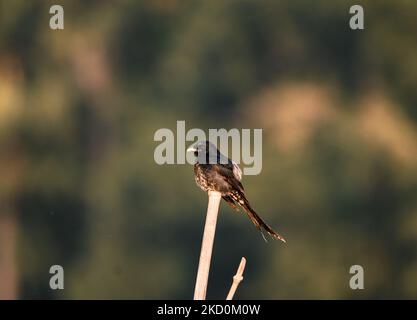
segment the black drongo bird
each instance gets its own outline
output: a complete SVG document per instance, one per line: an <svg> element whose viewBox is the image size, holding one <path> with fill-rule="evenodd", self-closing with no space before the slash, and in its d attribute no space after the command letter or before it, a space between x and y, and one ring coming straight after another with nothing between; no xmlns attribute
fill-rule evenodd
<svg viewBox="0 0 417 320"><path fill-rule="evenodd" d="M286 242L284 238L276 232L261 219L251 206L245 195L244 189L241 183L242 175L242 171L236 163L225 156L209 141L200 141L189 148L187 152L193 152L197 159L194 166L195 180L198 186L205 192L214 191L221 193L222 197L232 208L237 209L236 203L243 208L254 225L262 232L263 229L274 238Z"/></svg>

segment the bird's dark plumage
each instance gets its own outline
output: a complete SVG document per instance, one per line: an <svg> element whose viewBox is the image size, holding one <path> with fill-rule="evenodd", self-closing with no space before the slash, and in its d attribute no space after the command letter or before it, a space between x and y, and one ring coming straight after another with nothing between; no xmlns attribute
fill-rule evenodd
<svg viewBox="0 0 417 320"><path fill-rule="evenodd" d="M194 169L196 183L204 192L215 191L221 193L222 197L232 208L237 209L237 205L243 208L252 222L260 231L264 230L274 238L286 242L284 238L276 232L261 219L251 206L246 197L243 186L241 182L242 177L242 173L237 164L220 153L214 145L208 141L198 142L187 150L193 152L197 159Z"/></svg>

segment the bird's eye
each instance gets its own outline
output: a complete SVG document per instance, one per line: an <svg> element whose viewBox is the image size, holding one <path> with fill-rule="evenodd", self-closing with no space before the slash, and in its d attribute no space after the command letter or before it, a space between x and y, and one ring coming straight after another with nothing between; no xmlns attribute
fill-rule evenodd
<svg viewBox="0 0 417 320"><path fill-rule="evenodd" d="M194 151L194 154L197 158L198 154L198 151L196 151L198 150Z"/></svg>

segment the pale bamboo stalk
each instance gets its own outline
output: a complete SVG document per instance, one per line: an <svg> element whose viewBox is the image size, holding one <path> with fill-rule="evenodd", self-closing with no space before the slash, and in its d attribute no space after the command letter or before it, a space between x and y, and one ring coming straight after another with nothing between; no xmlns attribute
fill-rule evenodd
<svg viewBox="0 0 417 320"><path fill-rule="evenodd" d="M205 300L206 296L207 286L211 261L212 251L213 246L219 207L221 199L221 193L213 191L208 191L208 206L201 249L201 250L194 294L194 300Z"/></svg>
<svg viewBox="0 0 417 320"><path fill-rule="evenodd" d="M243 273L245 268L246 262L246 260L243 256L240 263L240 264L236 273L234 277L233 278L233 282L229 292L227 296L226 300L232 300L237 289L237 288L242 280L243 280Z"/></svg>

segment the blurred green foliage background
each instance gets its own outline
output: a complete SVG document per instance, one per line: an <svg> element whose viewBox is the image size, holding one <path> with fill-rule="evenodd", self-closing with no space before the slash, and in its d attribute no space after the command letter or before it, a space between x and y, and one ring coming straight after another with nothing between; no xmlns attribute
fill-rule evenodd
<svg viewBox="0 0 417 320"><path fill-rule="evenodd" d="M244 281L237 291L237 299L326 298L417 298L417 1L361 1L365 11L365 31L352 31L349 27L351 1L229 0L192 1L172 0L136 1L0 1L0 298L83 299L87 298L192 299L206 207L206 195L195 186L192 165L157 165L154 161L154 132L160 128L175 129L177 120L185 120L188 128L263 128L263 169L260 175L243 177L249 199L260 215L288 239L287 245L272 241L265 243L245 215L221 205L207 298L224 299L242 255L248 260ZM65 11L65 30L54 31L49 28L49 6L61 3ZM49 287L49 268L56 263L65 268L65 290L52 291ZM349 268L358 263L365 269L365 291L349 289Z"/></svg>

